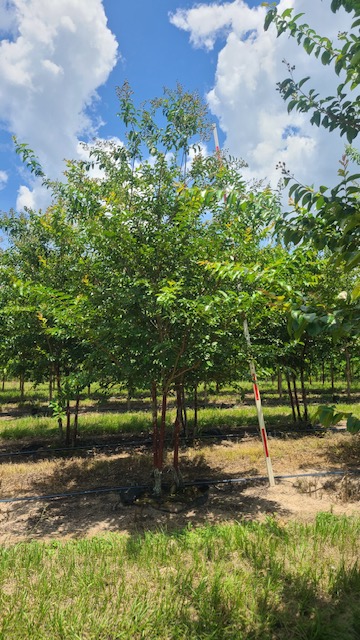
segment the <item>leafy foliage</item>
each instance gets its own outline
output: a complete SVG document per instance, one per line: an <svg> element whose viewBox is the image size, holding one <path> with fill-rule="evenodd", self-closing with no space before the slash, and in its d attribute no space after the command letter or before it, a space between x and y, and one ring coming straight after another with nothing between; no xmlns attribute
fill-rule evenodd
<svg viewBox="0 0 360 640"><path fill-rule="evenodd" d="M312 124L323 127L331 131L337 130L351 143L358 135L360 128L360 99L356 90L360 82L360 40L358 34L358 27L360 23L360 3L340 0L331 3L331 9L335 12L341 7L353 15L352 31L339 34L339 41L337 47L326 37L320 36L305 23L300 24L301 14L293 16L293 10L289 8L279 15L276 7L271 7L266 15L265 26L266 30L273 22L279 36L285 32L297 40L307 53L320 59L323 65L332 67L335 74L342 77L335 96L322 97L315 89L305 90L309 77L296 81L293 74L294 67L287 63L289 76L278 85L279 92L288 105L288 111L294 110L311 114L310 120ZM318 188L300 184L284 165L280 166L287 184L292 183L289 194L294 209L287 214L285 237L285 241L296 244L309 240L319 249L329 248L337 262L344 261L349 270L359 266L360 256L358 249L360 241L360 216L358 192L358 182L360 174L350 174L347 157L343 156L339 172L340 182L332 189L322 185Z"/></svg>

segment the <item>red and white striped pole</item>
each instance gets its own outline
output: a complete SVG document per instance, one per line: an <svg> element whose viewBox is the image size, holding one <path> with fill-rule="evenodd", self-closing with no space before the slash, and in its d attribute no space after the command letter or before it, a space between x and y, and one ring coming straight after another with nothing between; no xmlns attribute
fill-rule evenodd
<svg viewBox="0 0 360 640"><path fill-rule="evenodd" d="M269 452L268 439L265 423L262 407L260 393L258 385L254 360L251 357L249 363L251 377L252 379L255 403L257 412L258 420L263 446L269 481L271 487L275 486L275 482L274 477L271 459ZM249 348L251 348L251 343L247 319L245 316L243 324L245 338Z"/></svg>
<svg viewBox="0 0 360 640"><path fill-rule="evenodd" d="M262 408L260 392L258 386L255 365L254 359L250 358L249 362L250 372L253 384L254 398L257 412L258 420L263 446L270 487L275 486L275 482L271 459L269 452L268 439L263 412ZM213 132L216 152L221 163L220 147L216 124L214 122L213 127ZM244 334L247 345L251 350L251 342L247 319L246 316L243 323ZM226 203L226 195L223 196Z"/></svg>

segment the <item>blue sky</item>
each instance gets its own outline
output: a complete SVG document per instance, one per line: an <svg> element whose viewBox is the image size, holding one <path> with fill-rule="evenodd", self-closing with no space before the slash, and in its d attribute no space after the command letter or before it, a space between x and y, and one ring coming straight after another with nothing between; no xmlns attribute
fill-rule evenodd
<svg viewBox="0 0 360 640"><path fill-rule="evenodd" d="M186 89L198 91L208 103L214 120L218 122L221 142L233 154L245 159L249 166L245 172L248 179L265 179L275 184L279 178L275 166L283 160L301 181L330 184L336 179L337 161L343 150L343 140L310 126L306 117L295 114L289 116L276 88L276 82L286 77L283 58L296 65L296 72L300 78L311 73L314 85L328 95L334 83L327 69L314 63L287 36L277 39L273 30L265 33L262 28L265 10L257 1L236 0L195 3L183 0L0 0L0 209L46 206L47 197L40 185L25 172L13 150L11 136L15 135L35 149L50 177L61 177L64 158L82 156L78 141L123 136L117 114L116 86L128 79L139 102L160 94L164 86L173 87L180 81ZM350 20L346 14L332 15L328 8L329 2L318 0L280 0L282 10L292 5L296 11L307 11L306 20L325 35L336 38L337 31L349 28Z"/></svg>
<svg viewBox="0 0 360 640"><path fill-rule="evenodd" d="M125 79L129 81L134 91L134 98L139 102L160 95L164 86L172 88L179 82L188 90L197 90L203 96L212 88L216 65L216 50L210 55L203 49L195 49L190 46L188 35L171 24L169 20L169 13L174 13L179 7L190 8L195 4L188 0L178 0L150 2L146 0L134 0L127 2L119 2L115 0L103 0L109 28L116 34L119 45L119 52L121 57L105 85L98 92L101 99L101 112L108 125L101 130L101 135L117 135L120 123L116 118L116 99L114 99L115 86L121 84Z"/></svg>

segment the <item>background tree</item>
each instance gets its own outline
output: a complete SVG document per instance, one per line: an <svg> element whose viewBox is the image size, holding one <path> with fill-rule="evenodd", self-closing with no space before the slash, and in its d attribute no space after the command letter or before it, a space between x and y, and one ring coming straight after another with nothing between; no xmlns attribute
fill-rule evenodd
<svg viewBox="0 0 360 640"><path fill-rule="evenodd" d="M317 187L300 184L285 165L280 166L287 186L291 182L289 193L292 209L284 215L284 221L280 221L278 227L287 244L311 243L319 251L327 249L336 265L343 264L346 270L354 272L350 290L344 292L343 300L352 301L351 305L339 304L327 318L326 324L331 324L336 314L338 325L341 318L343 335L351 339L359 333L360 307L358 303L360 291L358 266L360 262L360 214L358 188L359 174L351 174L348 158L345 153L340 161L339 182L333 189L323 185ZM360 23L360 5L359 1L333 0L330 6L334 14L341 8L352 14L353 21L351 31L338 33L338 41L335 45L328 37L318 35L308 24L300 22L303 14L293 15L293 8L286 9L281 15L273 5L269 8L265 21L265 30L273 23L279 36L285 33L296 39L308 54L320 59L323 65L331 67L340 79L335 96L321 96L316 89L306 89L309 77L297 80L294 75L295 68L286 62L289 76L278 85L278 90L288 105L288 111L296 110L310 115L310 122L316 126L322 126L330 131L337 131L352 144L360 132L360 100L357 89L360 82L360 41L358 28ZM306 319L300 307L297 311L297 322L305 327ZM316 321L318 329L321 321L319 316Z"/></svg>
<svg viewBox="0 0 360 640"><path fill-rule="evenodd" d="M360 129L360 98L356 90L360 82L360 39L358 33L360 21L360 3L346 0L333 0L330 7L333 12L338 11L341 7L353 15L352 31L339 33L337 45L333 43L328 37L318 35L307 23L300 24L301 13L293 17L293 8L286 9L280 16L276 7L269 8L265 21L265 29L269 29L270 23L274 23L279 37L283 32L296 39L308 54L320 59L323 65L332 67L341 80L338 86L336 95L323 97L314 89L306 89L309 77L296 80L294 76L294 68L287 63L289 77L278 84L278 90L288 105L288 111L296 110L310 114L310 122L316 126L321 126L331 131L339 131L350 143L358 136ZM344 155L339 172L341 180L334 188L306 186L298 183L287 167L282 166L286 184L292 183L289 193L294 205L294 209L287 214L285 240L296 244L303 240L309 240L319 249L329 248L337 262L344 261L347 269L353 269L359 264L360 218L358 188L355 182L360 178L359 174L351 175L346 157ZM356 286L352 295L357 297L360 292Z"/></svg>

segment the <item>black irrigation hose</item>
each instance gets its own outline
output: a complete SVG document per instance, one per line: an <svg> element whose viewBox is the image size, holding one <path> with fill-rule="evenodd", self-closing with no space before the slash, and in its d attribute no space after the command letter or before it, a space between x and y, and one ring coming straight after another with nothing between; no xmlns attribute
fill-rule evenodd
<svg viewBox="0 0 360 640"><path fill-rule="evenodd" d="M124 449L136 446L150 446L152 443L152 438L144 438L146 439L123 442L119 442L103 444L92 444L81 446L77 446L73 448L65 447L52 448L44 449L40 448L31 450L25 450L5 452L0 452L0 458L33 455L43 455L62 452L73 454L77 451L89 451L93 449L114 449L118 447ZM267 429L268 437L280 437L285 434L304 435L310 435L316 433L337 432L346 432L345 428L332 427L328 428L318 427L308 428L300 430L292 427L288 429L281 429L277 430ZM194 440L221 439L240 439L246 436L252 435L247 432L252 431L258 433L258 427L250 425L244 427L244 433L228 433L200 434L194 438ZM182 435L181 440L186 442L186 438Z"/></svg>
<svg viewBox="0 0 360 640"><path fill-rule="evenodd" d="M95 488L86 490L54 494L5 498L0 499L0 503L28 502L33 501L48 501L57 499L61 500L82 495L99 494L118 492L146 490L149 489L149 485L134 485L130 486L123 486L104 488ZM235 478L215 480L216 479L206 479L190 482L185 482L184 486L188 487L205 486L213 486L231 484L238 484L252 482L261 482L269 480L267 476L248 476L250 477ZM360 470L350 470L346 471L338 470L336 471L331 471L285 475L276 475L274 479L286 479L306 477L320 477L336 475L360 475Z"/></svg>
<svg viewBox="0 0 360 640"><path fill-rule="evenodd" d="M140 485L135 487L124 486L107 488L97 488L85 490L63 493L32 496L25 496L13 498L6 498L0 499L0 503L24 502L37 501L48 501L58 499L64 499L82 495L96 494L126 491L133 488L145 490L148 488L148 485Z"/></svg>
<svg viewBox="0 0 360 640"><path fill-rule="evenodd" d="M112 449L118 447L126 448L135 446L136 445L142 446L152 444L152 439L148 439L133 441L129 441L125 443L117 442L119 443L103 444L90 444L86 446L77 446L73 448L66 447L52 448L48 448L46 449L40 448L32 450L21 450L13 452L0 452L0 457L26 456L27 455L40 455L51 454L55 452L65 452L69 454L73 454L77 451L97 449L104 449L108 448Z"/></svg>

